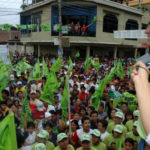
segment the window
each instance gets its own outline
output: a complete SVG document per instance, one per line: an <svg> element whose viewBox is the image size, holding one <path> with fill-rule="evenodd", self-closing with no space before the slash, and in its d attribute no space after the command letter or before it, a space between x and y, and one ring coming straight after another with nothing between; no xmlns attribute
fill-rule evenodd
<svg viewBox="0 0 150 150"><path fill-rule="evenodd" d="M41 31L41 26L40 28L41 24L41 13L36 13L38 14L33 14L32 19L32 24L36 24L37 26L35 30L33 30L33 32L37 32Z"/></svg>
<svg viewBox="0 0 150 150"><path fill-rule="evenodd" d="M106 14L103 19L103 32L113 33L113 31L118 29L118 20L116 16L111 14Z"/></svg>
<svg viewBox="0 0 150 150"><path fill-rule="evenodd" d="M129 19L126 23L125 30L138 30L138 24L136 20L131 20ZM138 40L136 39L124 39L127 40Z"/></svg>
<svg viewBox="0 0 150 150"><path fill-rule="evenodd" d="M129 19L126 23L125 31L126 30L138 30L138 24L136 20L131 20Z"/></svg>

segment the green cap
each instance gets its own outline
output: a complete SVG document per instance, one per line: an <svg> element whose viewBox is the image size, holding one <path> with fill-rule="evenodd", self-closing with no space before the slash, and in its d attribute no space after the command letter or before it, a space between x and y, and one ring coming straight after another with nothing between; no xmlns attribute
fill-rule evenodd
<svg viewBox="0 0 150 150"><path fill-rule="evenodd" d="M41 143L37 143L36 145L35 143L35 150L46 150L46 148L45 144Z"/></svg>
<svg viewBox="0 0 150 150"><path fill-rule="evenodd" d="M138 121L134 121L133 126L137 127L138 125Z"/></svg>
<svg viewBox="0 0 150 150"><path fill-rule="evenodd" d="M100 137L101 135L100 131L98 129L94 129L92 133L92 135L95 135L96 137Z"/></svg>
<svg viewBox="0 0 150 150"><path fill-rule="evenodd" d="M114 130L114 131L119 133L123 133L123 127L120 125L115 125Z"/></svg>
<svg viewBox="0 0 150 150"><path fill-rule="evenodd" d="M61 133L57 135L57 141L59 142L63 140L64 138L68 138L68 137L65 133Z"/></svg>
<svg viewBox="0 0 150 150"><path fill-rule="evenodd" d="M49 133L45 130L40 130L40 132L36 135L41 138L48 139L49 135Z"/></svg>
<svg viewBox="0 0 150 150"><path fill-rule="evenodd" d="M119 111L115 113L115 117L117 117L123 119L124 118L124 114L121 112Z"/></svg>
<svg viewBox="0 0 150 150"><path fill-rule="evenodd" d="M138 117L140 116L140 114L139 110L135 110L133 113L133 116Z"/></svg>
<svg viewBox="0 0 150 150"><path fill-rule="evenodd" d="M83 134L81 140L81 142L85 141L89 141L90 143L90 135L88 134Z"/></svg>

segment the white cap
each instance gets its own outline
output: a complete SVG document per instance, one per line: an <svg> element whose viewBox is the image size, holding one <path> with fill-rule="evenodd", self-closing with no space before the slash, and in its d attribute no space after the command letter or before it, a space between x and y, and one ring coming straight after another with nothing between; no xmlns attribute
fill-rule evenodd
<svg viewBox="0 0 150 150"><path fill-rule="evenodd" d="M14 75L12 73L10 76L11 81L12 80L14 80Z"/></svg>
<svg viewBox="0 0 150 150"><path fill-rule="evenodd" d="M45 112L45 118L51 117L51 113L47 112Z"/></svg>
<svg viewBox="0 0 150 150"><path fill-rule="evenodd" d="M22 85L22 83L23 82L19 81L18 80L17 85Z"/></svg>
<svg viewBox="0 0 150 150"><path fill-rule="evenodd" d="M38 100L35 105L36 105L38 111L43 111L45 108L43 104L44 103Z"/></svg>

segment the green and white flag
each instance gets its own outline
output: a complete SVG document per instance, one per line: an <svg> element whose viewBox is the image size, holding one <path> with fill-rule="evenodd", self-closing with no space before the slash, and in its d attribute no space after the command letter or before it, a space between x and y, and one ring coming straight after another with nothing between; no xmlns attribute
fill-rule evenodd
<svg viewBox="0 0 150 150"><path fill-rule="evenodd" d="M12 112L11 114L5 117L0 123L0 150L16 150L18 149L17 146L16 129L14 119L14 115Z"/></svg>

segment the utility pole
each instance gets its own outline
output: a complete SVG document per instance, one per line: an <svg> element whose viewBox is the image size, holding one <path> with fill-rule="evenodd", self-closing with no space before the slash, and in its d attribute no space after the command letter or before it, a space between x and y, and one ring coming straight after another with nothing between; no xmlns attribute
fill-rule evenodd
<svg viewBox="0 0 150 150"><path fill-rule="evenodd" d="M63 56L62 40L62 27L61 29L62 25L62 0L58 0L58 14L59 24L60 26L58 40L59 38L59 48L58 46L59 52L60 50Z"/></svg>

